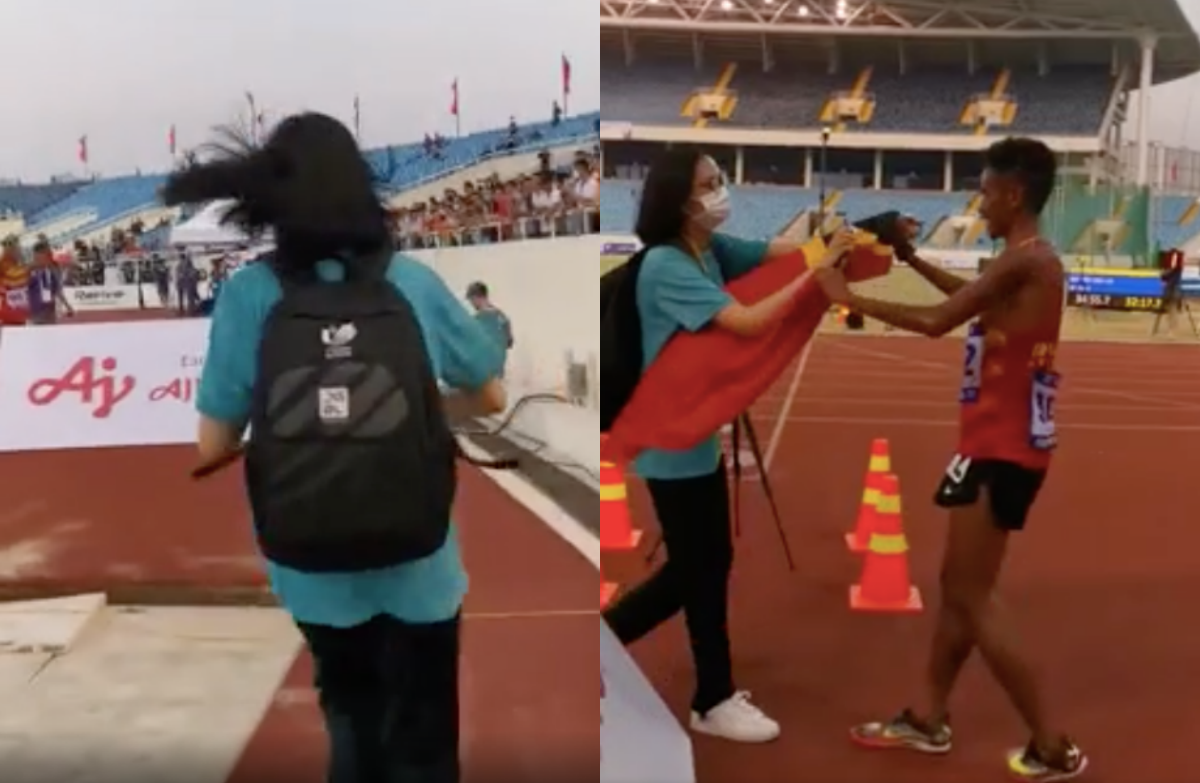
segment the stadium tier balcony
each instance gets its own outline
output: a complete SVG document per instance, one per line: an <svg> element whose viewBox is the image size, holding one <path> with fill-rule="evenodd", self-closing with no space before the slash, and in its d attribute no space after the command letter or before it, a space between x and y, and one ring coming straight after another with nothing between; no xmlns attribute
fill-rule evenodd
<svg viewBox="0 0 1200 783"><path fill-rule="evenodd" d="M963 215L974 194L963 192L950 193L894 190L846 190L832 192L830 211L853 221L893 209L900 210L922 221L925 233L920 241L926 242L946 217ZM731 188L733 214L724 231L747 238L775 237L803 212L816 210L819 202L817 190L795 187L765 186L736 186ZM1152 225L1153 238L1162 247L1180 247L1200 235L1200 202L1189 196L1163 196L1156 207L1157 216ZM624 180L607 180L601 184L599 203L602 233L632 235L641 183ZM1080 236L1097 217L1110 213L1109 196L1076 197L1072 208L1058 218L1065 235ZM964 249L988 251L992 244L984 231L972 233L970 245Z"/></svg>
<svg viewBox="0 0 1200 783"><path fill-rule="evenodd" d="M970 194L896 190L882 191L858 190L846 190L841 193L841 197L835 207L835 211L844 215L852 222L890 210L899 210L915 218L921 222L926 235L933 230L943 218L963 212L969 200Z"/></svg>
<svg viewBox="0 0 1200 783"><path fill-rule="evenodd" d="M26 217L26 232L32 234L74 214L95 214L86 225L74 225L68 233L56 238L63 239L102 226L121 217L156 205L158 192L165 179L165 174L111 178L82 183L0 187L0 210L20 213ZM365 155L377 171L388 176L383 185L398 189L423 181L427 181L493 154L505 154L509 133L506 128L473 134L459 139L447 139L438 157L427 155L420 143L367 151ZM595 134L599 117L598 112L564 119L557 126L549 122L521 125L517 145L530 150L539 150L561 142Z"/></svg>
<svg viewBox="0 0 1200 783"><path fill-rule="evenodd" d="M722 230L737 236L759 239L770 238L780 233L800 212L817 207L817 191L800 188L764 186L730 187L733 211L730 221ZM640 183L629 181L605 181L601 184L599 200L602 233L619 234L632 234L640 195Z"/></svg>
<svg viewBox="0 0 1200 783"><path fill-rule="evenodd" d="M767 238L776 236L803 212L816 210L819 205L819 195L816 189L776 186L731 186L733 210L730 221L724 229L732 234L749 238ZM932 230L942 218L962 211L969 198L968 194L891 191L860 191L848 190L835 194L831 212L843 215L852 221L893 209L902 210L922 221L927 230ZM601 231L605 233L632 234L640 191L639 183L628 181L604 181L600 191Z"/></svg>
<svg viewBox="0 0 1200 783"><path fill-rule="evenodd" d="M36 213L28 221L27 231L36 232L40 226L52 223L74 212L93 211L96 216L91 225L103 224L144 206L151 206L156 202L158 190L166 179L160 175L130 176L99 180L85 185L67 197Z"/></svg>
<svg viewBox="0 0 1200 783"><path fill-rule="evenodd" d="M682 108L695 89L716 84L720 74L720 63L699 72L689 63L673 61L664 62L644 61L632 68L604 66L601 70L601 115L605 121L620 121L652 125L670 125L689 124L693 121L683 116Z"/></svg>
<svg viewBox="0 0 1200 783"><path fill-rule="evenodd" d="M870 77L859 86L875 100L868 123L846 123L847 132L973 133L975 128L962 122L963 109L974 97L991 95L1015 101L1015 114L1010 125L993 127L990 132L1089 136L1098 134L1113 86L1113 79L1104 68L1062 67L1042 76L1031 70L981 69L973 75L957 69L926 68L901 75L889 66L870 68ZM814 65L782 64L766 73L758 62L739 63L725 88L737 96L736 108L722 124L734 127L809 129L822 125L822 110L831 96L848 93L868 67L847 65L835 76ZM653 125L688 125L693 121L680 110L695 91L713 88L728 64L718 63L698 72L689 61L642 61L628 67L615 58L605 56L601 75L603 119Z"/></svg>
<svg viewBox="0 0 1200 783"><path fill-rule="evenodd" d="M427 155L421 143L370 150L365 153L373 168L383 176L387 186L398 189L429 181L455 170L475 163L485 157L496 154L505 154L509 136L509 129L496 129L476 133L456 139L446 139L437 156ZM564 119L557 125L548 122L520 125L516 141L518 148L534 150L595 133L599 114L593 113Z"/></svg>
<svg viewBox="0 0 1200 783"><path fill-rule="evenodd" d="M82 183L52 183L36 185L18 185L0 186L0 211L11 211L27 217L32 216L56 203L69 197L81 187Z"/></svg>
<svg viewBox="0 0 1200 783"><path fill-rule="evenodd" d="M1156 238L1161 248L1177 248L1181 247L1200 233L1200 202L1193 196L1168 195L1160 198L1156 206L1155 227Z"/></svg>

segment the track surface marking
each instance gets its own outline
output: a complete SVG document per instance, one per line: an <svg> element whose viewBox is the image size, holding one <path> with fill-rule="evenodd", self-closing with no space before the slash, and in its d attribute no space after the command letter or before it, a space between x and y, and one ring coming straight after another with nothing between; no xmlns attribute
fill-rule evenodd
<svg viewBox="0 0 1200 783"><path fill-rule="evenodd" d="M696 737L699 783L733 780L922 783L1004 780L1003 752L1028 740L1016 716L976 659L971 662L953 702L957 747L943 759L863 752L850 747L846 732L853 723L888 716L915 700L924 668L932 613L912 617L855 615L845 606L860 563L845 550L842 535L853 526L870 440L888 437L894 470L901 480L914 579L933 605L945 519L930 498L954 448L961 341L821 336L815 343L801 383L792 390L788 374L752 411L761 422L786 421L771 470L798 570L789 574L761 492L748 484L733 580L732 632L738 683L783 724L783 739L768 746L743 747ZM1092 757L1095 780L1106 783L1185 782L1194 775L1194 748L1200 744L1200 723L1193 714L1200 692L1192 661L1200 660L1200 635L1186 632L1200 591L1200 529L1191 510L1200 444L1200 347L1067 343L1060 347L1062 444L1026 532L1016 537L1001 589L1023 644L1044 678L1047 701L1063 727L1077 737ZM634 647L635 656L678 715L685 716L693 682L682 625L678 620ZM640 557L605 556L605 572L628 584L647 568ZM636 523L652 529L653 517L642 487L633 487Z"/></svg>

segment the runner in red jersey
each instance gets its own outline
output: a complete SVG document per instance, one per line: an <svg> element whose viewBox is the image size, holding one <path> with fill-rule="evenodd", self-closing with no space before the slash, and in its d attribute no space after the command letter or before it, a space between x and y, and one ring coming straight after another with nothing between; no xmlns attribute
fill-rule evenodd
<svg viewBox="0 0 1200 783"><path fill-rule="evenodd" d="M20 248L16 237L9 237L4 242L0 252L0 325L9 326L23 325L27 323L30 309L29 290L30 273L20 256Z"/></svg>
<svg viewBox="0 0 1200 783"><path fill-rule="evenodd" d="M1065 271L1053 248L1039 236L1039 216L1054 188L1056 169L1054 153L1038 140L1011 137L993 145L986 151L980 211L992 238L1003 240L1005 249L974 281L963 280L904 251L911 266L948 297L940 305L924 307L885 302L852 294L836 266L817 270L817 279L833 302L898 328L937 338L970 321L963 366L959 444L936 493L935 503L949 510L950 521L941 575L942 595L922 702L891 720L865 724L852 730L852 738L860 745L944 754L952 749L947 702L963 665L976 648L1033 734L1028 745L1008 753L1008 770L1019 779L1047 783L1075 778L1087 767L1087 759L1076 745L1049 722L1029 666L1016 651L993 596L1011 532L1020 531L1043 482L1055 446L1054 401L1060 383L1054 366L1062 312Z"/></svg>

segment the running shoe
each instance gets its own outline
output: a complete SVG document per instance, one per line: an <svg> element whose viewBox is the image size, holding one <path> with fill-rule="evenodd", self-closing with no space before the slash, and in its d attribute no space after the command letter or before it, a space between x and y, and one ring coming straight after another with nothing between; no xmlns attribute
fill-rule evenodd
<svg viewBox="0 0 1200 783"><path fill-rule="evenodd" d="M928 754L947 754L952 748L952 732L947 722L932 725L918 719L911 710L905 709L900 715L888 722L875 722L863 724L855 727L851 730L851 738L854 743L864 747L876 749L906 749Z"/></svg>
<svg viewBox="0 0 1200 783"><path fill-rule="evenodd" d="M1088 760L1079 747L1069 740L1064 740L1066 744L1063 750L1056 759L1047 759L1032 742L1026 747L1010 751L1007 757L1009 771L1015 779L1037 783L1052 783L1074 779L1083 773L1088 765Z"/></svg>

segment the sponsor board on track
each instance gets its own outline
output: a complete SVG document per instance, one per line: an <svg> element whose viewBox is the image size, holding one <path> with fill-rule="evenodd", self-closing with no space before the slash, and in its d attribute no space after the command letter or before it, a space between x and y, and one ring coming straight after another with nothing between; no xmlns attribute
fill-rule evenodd
<svg viewBox="0 0 1200 783"><path fill-rule="evenodd" d="M136 310L142 306L139 300L137 285L107 285L105 286L72 286L63 288L64 296L71 307L78 311L119 310ZM159 296L153 285L143 283L143 300L146 307L160 307Z"/></svg>
<svg viewBox="0 0 1200 783"><path fill-rule="evenodd" d="M194 442L197 417L194 408L194 397L207 346L207 320L93 324L86 327L63 325L5 331L0 349L0 452L49 449L178 444Z"/></svg>

